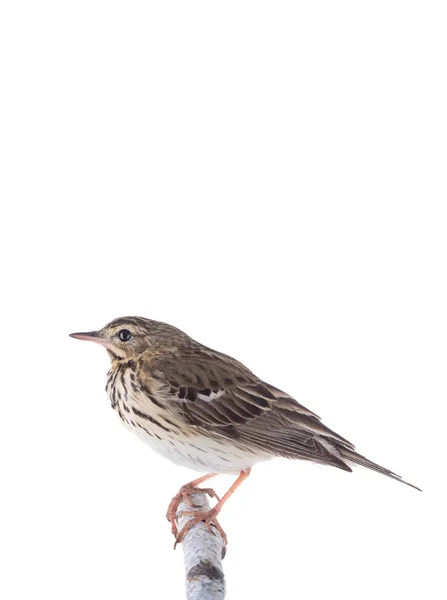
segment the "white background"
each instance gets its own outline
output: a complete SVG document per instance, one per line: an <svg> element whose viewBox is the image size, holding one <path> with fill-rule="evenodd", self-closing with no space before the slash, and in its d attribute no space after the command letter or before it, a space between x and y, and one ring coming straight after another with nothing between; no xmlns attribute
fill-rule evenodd
<svg viewBox="0 0 447 600"><path fill-rule="evenodd" d="M234 355L266 380L296 396L370 458L393 469L424 489L422 493L358 467L352 475L330 468L280 460L259 466L222 512L221 522L230 537L225 567L230 599L260 598L369 599L445 597L445 567L446 239L446 21L442 2L363 2L125 1L27 2L3 1L0 15L1 91L2 310L1 363L1 598L108 599L182 598L184 581L181 549L176 551L164 513L172 494L195 474L164 461L125 430L109 406L104 391L108 359L103 349L67 338L71 331L96 329L117 316L140 315L173 323L207 345ZM232 481L224 476L215 485L221 493Z"/></svg>

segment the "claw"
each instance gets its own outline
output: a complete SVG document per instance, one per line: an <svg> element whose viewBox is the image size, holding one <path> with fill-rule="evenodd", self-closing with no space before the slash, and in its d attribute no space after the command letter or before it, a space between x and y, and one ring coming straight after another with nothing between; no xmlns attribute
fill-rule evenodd
<svg viewBox="0 0 447 600"><path fill-rule="evenodd" d="M182 498L190 507L198 509L200 507L193 503L190 496L196 493L205 493L212 498L216 498L218 502L220 499L216 492L211 488L188 488L181 490Z"/></svg>
<svg viewBox="0 0 447 600"><path fill-rule="evenodd" d="M176 539L174 548L183 540L186 533L195 525L201 521L205 522L206 527L209 529L214 526L221 536L226 547L227 541L227 537L216 518L225 503L231 496L239 486L250 474L251 468L241 470L237 479L227 491L221 499L219 498L214 490L210 488L198 488L197 486L201 483L216 475L216 473L211 473L203 476L183 486L172 500L169 505L166 517L171 523L172 532ZM201 511L197 510L187 511L182 511L182 513L192 516L179 533L176 521L177 511L181 502L184 501L192 508L197 508L189 497L195 493L206 493L212 498L217 498L217 503L213 508L208 511Z"/></svg>
<svg viewBox="0 0 447 600"><path fill-rule="evenodd" d="M227 537L216 517L219 512L217 508L213 508L206 512L196 511L181 511L181 515L189 515L194 516L184 526L181 531L177 533L174 548L175 548L177 544L182 542L187 532L199 522L204 522L207 528L210 529L212 525L217 529L223 540L225 547L227 544Z"/></svg>
<svg viewBox="0 0 447 600"><path fill-rule="evenodd" d="M169 505L167 510L166 517L171 524L171 531L177 540L178 534L178 530L176 520L177 511L180 504L184 501L193 509L198 509L199 507L193 503L191 496L200 493L205 493L212 498L216 498L219 502L219 497L212 488L198 488L190 484L186 484L180 488L179 492L174 496ZM193 512L197 514L197 510Z"/></svg>

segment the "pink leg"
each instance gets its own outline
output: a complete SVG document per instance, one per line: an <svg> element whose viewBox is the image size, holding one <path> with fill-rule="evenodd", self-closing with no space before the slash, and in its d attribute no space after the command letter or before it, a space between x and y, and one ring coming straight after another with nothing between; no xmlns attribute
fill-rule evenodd
<svg viewBox="0 0 447 600"><path fill-rule="evenodd" d="M194 511L185 512L184 514L189 514L193 516L182 529L176 536L176 544L181 542L188 531L196 524L201 521L205 521L205 525L209 528L213 523L221 535L226 545L227 541L227 537L225 533L216 518L223 506L241 484L250 474L251 468L248 469L241 471L238 477L229 489L213 508L206 512Z"/></svg>
<svg viewBox="0 0 447 600"><path fill-rule="evenodd" d="M194 480L182 486L177 494L173 498L170 503L167 510L166 518L171 524L172 532L177 538L178 532L175 519L179 504L184 500L192 507L194 506L189 497L197 490L197 486L201 483L217 475L217 473L210 473ZM218 499L217 494L210 488L205 488L200 491L207 493L210 497L214 497Z"/></svg>

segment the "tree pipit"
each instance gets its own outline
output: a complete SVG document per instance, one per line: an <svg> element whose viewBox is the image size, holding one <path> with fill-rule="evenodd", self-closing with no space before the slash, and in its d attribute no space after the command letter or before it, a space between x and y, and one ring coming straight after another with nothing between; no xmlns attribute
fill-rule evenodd
<svg viewBox="0 0 447 600"><path fill-rule="evenodd" d="M353 444L324 425L317 415L277 388L263 381L237 360L200 344L178 329L167 324L139 317L124 317L113 321L98 331L70 334L74 338L95 342L105 347L111 359L106 388L109 400L123 423L159 453L173 462L207 474L182 487L169 506L167 515L177 542L181 542L187 530L202 519L209 525L214 524L226 539L225 535L216 518L224 504L250 472L254 464L275 457L301 459L331 466L351 472L350 464L358 464L418 489L391 471L369 460L356 452ZM220 473L239 473L236 481L208 513L195 512L190 500L193 517L179 533L174 519L180 502L194 492L199 484ZM206 489L209 494L216 497L214 490Z"/></svg>

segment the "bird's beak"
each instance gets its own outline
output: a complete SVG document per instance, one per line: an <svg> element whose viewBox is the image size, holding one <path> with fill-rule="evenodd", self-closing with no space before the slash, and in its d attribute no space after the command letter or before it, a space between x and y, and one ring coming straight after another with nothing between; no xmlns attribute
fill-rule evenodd
<svg viewBox="0 0 447 600"><path fill-rule="evenodd" d="M101 345L106 346L109 341L103 337L102 337L100 333L96 331L90 332L83 332L68 334L73 338L81 340L89 341L97 343Z"/></svg>

